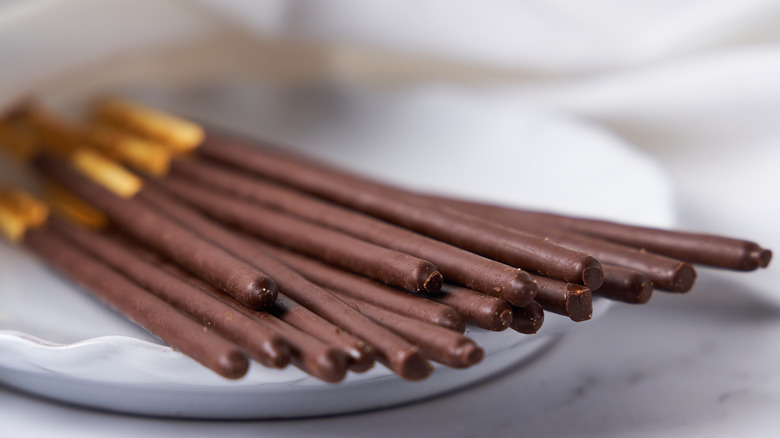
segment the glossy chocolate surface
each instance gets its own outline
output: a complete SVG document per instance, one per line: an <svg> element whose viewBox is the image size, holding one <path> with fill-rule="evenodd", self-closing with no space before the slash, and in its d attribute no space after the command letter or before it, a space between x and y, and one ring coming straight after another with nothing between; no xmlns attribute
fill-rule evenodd
<svg viewBox="0 0 780 438"><path fill-rule="evenodd" d="M268 241L300 252L384 283L417 293L436 293L440 288L443 280L435 265L428 261L366 242L340 232L270 209L229 198L207 187L195 187L183 181L163 180L158 183L173 194L211 217Z"/></svg>
<svg viewBox="0 0 780 438"><path fill-rule="evenodd" d="M105 235L70 224L53 216L48 223L55 234L68 240L137 284L185 313L205 326L211 327L218 333L246 350L253 359L266 366L280 368L286 366L290 358L287 344L274 332L248 318L235 309L214 298L180 278L153 265L131 249Z"/></svg>
<svg viewBox="0 0 780 438"><path fill-rule="evenodd" d="M590 289L581 285L572 283L568 283L544 277L535 275L534 278L537 283L538 292L535 300L546 310L562 315L567 316L574 321L579 322L587 320L591 318L593 313L592 300L592 293Z"/></svg>
<svg viewBox="0 0 780 438"><path fill-rule="evenodd" d="M423 296L413 295L337 268L307 257L266 244L257 242L261 249L285 263L313 282L330 290L336 290L347 295L396 312L461 332L465 331L465 324L460 315L453 308L426 299L426 297L439 295L433 294Z"/></svg>
<svg viewBox="0 0 780 438"><path fill-rule="evenodd" d="M501 215L517 222L544 224L607 240L691 263L742 271L749 271L769 266L772 256L772 252L751 241L716 235L663 229L631 225L608 221L509 208L468 201L450 199L448 202L465 206L475 205L495 216Z"/></svg>
<svg viewBox="0 0 780 438"><path fill-rule="evenodd" d="M220 247L142 204L135 199L123 199L81 176L61 161L44 156L36 159L35 165L45 176L56 181L106 214L112 224L138 241L152 248L250 307L261 308L270 306L276 298L276 285L269 277L250 264L232 255Z"/></svg>
<svg viewBox="0 0 780 438"><path fill-rule="evenodd" d="M506 300L474 291L463 287L445 283L439 294L432 295L425 298L447 305L456 310L467 323L490 331L502 331L508 328L512 320L511 305Z"/></svg>
<svg viewBox="0 0 780 438"><path fill-rule="evenodd" d="M612 265L604 264L603 266L605 277L605 281L601 288L593 292L596 295L623 302L634 304L644 304L648 302L652 296L653 292L653 285L649 278L639 271Z"/></svg>
<svg viewBox="0 0 780 438"><path fill-rule="evenodd" d="M420 196L290 155L266 148L261 148L258 142L250 144L244 141L211 132L198 150L203 157L233 166L316 195L459 247L528 271L569 282L581 283L593 288L599 287L603 279L599 262L591 256L547 242L538 237L518 232L460 212L445 208Z"/></svg>
<svg viewBox="0 0 780 438"><path fill-rule="evenodd" d="M165 343L226 378L236 379L245 375L249 366L249 361L240 348L182 313L161 299L148 292L95 258L51 232L43 229L27 230L24 241L25 245L41 259L74 283L86 289L108 305L161 339Z"/></svg>
<svg viewBox="0 0 780 438"><path fill-rule="evenodd" d="M224 196L229 195L273 208L345 233L381 246L410 254L435 264L447 281L457 283L474 290L503 298L517 305L523 305L531 300L536 291L533 281L527 273L516 269L509 269L507 265L361 213L292 189L241 173L215 163L198 160L177 160L172 166L168 180L220 190Z"/></svg>
<svg viewBox="0 0 780 438"><path fill-rule="evenodd" d="M480 362L484 356L484 350L470 339L458 332L424 321L375 306L365 301L334 291L333 292L347 302L355 306L365 315L403 337L416 346L431 360L456 368L466 368Z"/></svg>
<svg viewBox="0 0 780 438"><path fill-rule="evenodd" d="M205 237L226 247L235 254L248 260L265 271L272 272L281 292L293 300L364 341L373 348L379 360L400 376L409 380L418 380L426 377L431 371L430 366L416 347L369 319L353 308L283 264L266 255L251 245L251 239L240 235L210 220L158 189L152 184L147 184L138 196L161 211Z"/></svg>

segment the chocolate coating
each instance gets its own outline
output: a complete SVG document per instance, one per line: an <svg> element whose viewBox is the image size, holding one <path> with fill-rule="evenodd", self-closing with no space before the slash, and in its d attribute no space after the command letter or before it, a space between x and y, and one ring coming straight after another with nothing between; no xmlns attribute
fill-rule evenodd
<svg viewBox="0 0 780 438"><path fill-rule="evenodd" d="M741 271L749 271L767 267L772 257L771 251L749 241L699 233L692 233L623 225L605 221L581 220L579 221L562 221L561 225L581 233L592 235L659 254L662 254L689 262L709 266Z"/></svg>
<svg viewBox="0 0 780 438"><path fill-rule="evenodd" d="M652 296L653 290L653 285L649 278L639 271L612 265L604 264L603 266L605 278L604 285L592 293L611 299L633 304L643 304L648 302Z"/></svg>
<svg viewBox="0 0 780 438"><path fill-rule="evenodd" d="M374 366L376 353L373 346L347 332L296 302L283 296L270 311L281 320L341 351L349 358L348 367L353 372L365 372Z"/></svg>
<svg viewBox="0 0 780 438"><path fill-rule="evenodd" d="M593 272L601 268L597 260L585 254L555 245L539 238L502 227L479 218L445 208L418 195L375 182L267 148L257 142L252 143L210 132L198 150L203 157L230 165L316 195L467 250L530 271L569 282L593 282L585 285L597 289L599 277ZM589 274L584 276L583 269L590 270Z"/></svg>
<svg viewBox="0 0 780 438"><path fill-rule="evenodd" d="M168 181L177 180L213 188L230 195L265 205L379 245L431 261L447 280L484 293L501 297L517 305L524 305L532 299L535 293L535 285L529 275L521 270L511 269L507 265L397 226L286 187L236 172L232 169L210 162L199 160L178 160L172 164Z"/></svg>
<svg viewBox="0 0 780 438"><path fill-rule="evenodd" d="M445 283L439 293L425 298L446 305L456 310L466 322L483 329L494 331L502 331L508 328L512 320L512 313L511 306L506 300L484 294L465 288Z"/></svg>
<svg viewBox="0 0 780 438"><path fill-rule="evenodd" d="M334 346L328 344L286 322L284 318L279 317L275 318L266 318L261 321L275 330L287 339L292 344L292 356L294 365L306 372L326 382L335 383L341 381L345 378L348 367L348 358L345 352ZM253 312L259 312L248 309Z"/></svg>
<svg viewBox="0 0 780 438"><path fill-rule="evenodd" d="M158 183L166 190L208 215L216 219L276 244L284 246L376 280L413 292L436 293L444 280L432 263L400 252L391 250L356 239L348 235L270 209L229 198L212 189L203 186L195 187L185 181L163 180Z"/></svg>
<svg viewBox="0 0 780 438"><path fill-rule="evenodd" d="M201 323L212 328L224 337L242 347L255 360L268 367L282 368L288 364L290 359L288 345L275 333L247 318L231 307L205 294L200 290L179 278L152 265L130 249L104 235L69 224L53 216L49 221L50 228L58 235L78 246L144 288Z"/></svg>
<svg viewBox="0 0 780 438"><path fill-rule="evenodd" d="M421 296L412 295L399 290L303 256L260 242L256 242L260 249L287 264L311 281L330 290L335 290L346 295L392 311L436 324L462 333L465 329L465 323L459 314L450 307L427 300ZM424 296L437 296L432 294Z"/></svg>
<svg viewBox="0 0 780 438"><path fill-rule="evenodd" d="M562 315L567 316L574 321L579 322L591 319L593 310L592 305L592 293L589 288L573 283L567 283L544 277L534 275L534 278L537 283L538 290L536 301L546 310Z"/></svg>
<svg viewBox="0 0 780 438"><path fill-rule="evenodd" d="M331 289L330 291L348 303L355 306L365 315L403 337L416 346L430 359L454 368L467 368L481 361L484 356L484 350L472 340L458 332L433 324L390 311Z"/></svg>
<svg viewBox="0 0 780 438"><path fill-rule="evenodd" d="M346 375L348 358L345 352L322 341L278 317L279 304L289 300L281 294L273 308L269 309L272 313L250 309L208 284L181 271L171 271L171 272L223 303L233 308L247 317L251 318L263 327L276 333L284 339L290 347L290 356L292 364L303 371L326 382L334 383L343 380Z"/></svg>
<svg viewBox="0 0 780 438"><path fill-rule="evenodd" d="M223 377L237 379L245 375L249 366L249 361L239 347L202 325L186 316L164 301L148 292L90 255L67 242L50 231L42 229L27 230L24 242L34 253L76 284L85 288L111 307L155 335L174 349L192 358Z"/></svg>
<svg viewBox="0 0 780 438"><path fill-rule="evenodd" d="M425 378L431 371L429 365L419 350L398 336L372 321L350 306L315 284L310 282L287 266L266 255L250 244L251 238L231 231L204 217L175 199L156 189L154 185L147 184L139 194L147 201L166 214L205 237L269 272L273 272L281 292L293 300L372 346L379 360L403 378L411 380Z"/></svg>
<svg viewBox="0 0 780 438"><path fill-rule="evenodd" d="M677 259L690 263L741 271L750 271L768 266L772 257L772 252L750 241L703 233L695 233L630 225L609 221L574 217L563 215L523 210L450 199L448 203L464 205L475 205L490 211L490 215L502 215L518 222L544 224L607 240L639 249Z"/></svg>
<svg viewBox="0 0 780 438"><path fill-rule="evenodd" d="M503 209L487 208L479 204L450 200L442 201L468 213L477 214L508 227L539 236L560 245L590 254L603 263L631 269L641 272L651 280L655 288L671 292L687 292L692 288L696 277L695 270L689 263L619 244L565 230L545 223L520 220L509 211Z"/></svg>
<svg viewBox="0 0 780 438"><path fill-rule="evenodd" d="M287 274L290 279L285 283L285 287L299 287L304 294L310 286L296 273L290 274L289 268L263 253L245 240L255 240L247 236L240 236L210 220L157 188L155 184L147 183L146 187L137 195L138 199L155 208L210 240L219 244L228 249L237 256L256 264L263 266L263 269L272 270ZM374 365L375 352L373 346L358 338L341 330L335 325L302 306L296 306L295 311L285 312L283 316L285 321L299 329L319 339L344 351L349 357L349 368L354 371L363 372Z"/></svg>
<svg viewBox="0 0 780 438"><path fill-rule="evenodd" d="M670 292L689 292L694 284L696 276L694 268L688 263L682 261L597 239L572 233L564 232L547 227L524 227L527 231L535 230L542 236L547 237L553 242L591 254L604 264L623 267L638 271L647 276L655 288ZM603 273L604 281L606 281L606 273Z"/></svg>
<svg viewBox="0 0 780 438"><path fill-rule="evenodd" d="M527 334L532 334L537 333L542 326L544 321L544 313L543 308L539 303L534 301L523 307L512 307L512 314L513 316L510 328L520 333Z"/></svg>
<svg viewBox="0 0 780 438"><path fill-rule="evenodd" d="M276 298L276 286L270 278L248 263L232 255L223 249L136 201L121 198L83 177L58 160L45 156L36 158L35 165L45 176L56 181L106 214L112 224L137 240L159 252L250 307L261 308L270 306Z"/></svg>

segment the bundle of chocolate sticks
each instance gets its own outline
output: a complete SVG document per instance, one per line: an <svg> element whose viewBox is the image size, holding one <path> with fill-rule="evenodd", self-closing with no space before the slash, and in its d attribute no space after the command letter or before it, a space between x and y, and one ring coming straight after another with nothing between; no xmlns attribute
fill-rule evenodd
<svg viewBox="0 0 780 438"><path fill-rule="evenodd" d="M121 99L104 99L94 102L85 121L73 121L31 102L17 107L0 119L0 143L38 173L49 189L39 198L9 187L0 193L0 226L7 237L32 251L49 265L174 348L228 379L245 376L251 360L268 367L281 368L291 364L325 382L341 382L349 371L362 373L378 361L405 380L421 380L433 371L430 360L454 368L472 367L483 359L484 350L464 333L467 325L490 331L513 330L527 336L538 332L548 311L578 322L592 318L592 296L634 304L648 303L654 290L678 293L690 291L697 276L693 264L747 272L769 266L772 252L752 242L720 236L658 229L524 210L416 192L384 184L288 153L285 148L212 130L179 117Z"/></svg>

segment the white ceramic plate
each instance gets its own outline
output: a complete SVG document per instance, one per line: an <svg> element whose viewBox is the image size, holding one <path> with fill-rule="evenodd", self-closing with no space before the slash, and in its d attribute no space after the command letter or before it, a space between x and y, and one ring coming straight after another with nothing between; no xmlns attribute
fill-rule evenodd
<svg viewBox="0 0 780 438"><path fill-rule="evenodd" d="M323 102L320 90L305 100L297 89L298 102L320 123L275 124L273 114L294 109L286 92L272 92L251 104L257 114L267 114L265 126L254 126L275 138L285 140L338 163L389 180L430 190L582 213L667 225L670 217L667 184L659 170L641 154L592 126L512 105L502 97L465 95L451 90L429 90L389 94L331 89ZM336 385L323 384L294 369L274 371L255 365L247 377L235 383L219 378L183 356L155 343L154 339L41 266L22 251L6 245L1 250L2 281L0 299L0 379L10 385L45 396L100 408L155 415L219 418L280 417L329 414L376 408L419 399L462 387L528 360L562 333L580 326L556 315L549 315L541 333L533 336L472 330L468 333L487 350L484 362L468 370L454 370L440 366L426 382L403 382L381 366ZM186 94L155 96L173 108L186 102L190 113L207 117L214 101L196 102ZM602 314L608 303L597 300L595 315ZM232 94L220 84L221 100ZM336 106L331 99L341 102L336 113L325 110ZM249 85L232 84L238 94Z"/></svg>
<svg viewBox="0 0 780 438"><path fill-rule="evenodd" d="M383 179L412 187L456 195L661 226L672 225L670 186L663 172L648 157L603 130L577 120L526 107L511 96L498 91L468 91L445 87L423 87L379 91L336 85L332 81L282 86L235 73L233 68L187 76L201 56L172 59L142 54L108 64L93 65L76 78L51 68L45 81L46 99L62 107L75 107L82 99L100 92L116 92L243 131L282 141L322 159ZM96 408L139 414L204 418L276 418L334 414L379 408L426 398L464 387L524 363L542 352L567 331L584 326L549 314L541 333L529 337L512 332L494 333L471 329L466 333L486 349L485 361L465 371L439 367L423 382L404 382L380 365L365 374L351 374L342 384L324 384L293 368L279 371L254 365L245 379L226 381L164 345L74 287L21 250L4 243L0 247L0 381L20 389L54 399ZM168 9L168 22L177 20L188 36L204 26L216 37L204 49L219 52L221 37L208 20ZM125 2L126 13L148 13L166 3ZM67 10L44 11L59 17L63 13L78 14L79 7L96 6L93 1L72 2ZM2 179L25 177L19 169L3 162ZM594 316L602 314L610 303L596 299ZM34 32L39 13L31 25L18 27L17 32ZM1 95L8 104L11 94L6 87Z"/></svg>

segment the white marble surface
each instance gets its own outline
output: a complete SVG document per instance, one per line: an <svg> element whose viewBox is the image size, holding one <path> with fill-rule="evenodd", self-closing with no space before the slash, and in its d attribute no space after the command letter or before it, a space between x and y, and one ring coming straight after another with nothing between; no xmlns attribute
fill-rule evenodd
<svg viewBox="0 0 780 438"><path fill-rule="evenodd" d="M780 429L780 375L776 372L780 363L780 312L743 288L739 275L704 272L695 290L685 297L658 294L651 303L642 307L619 306L600 319L585 323L546 355L521 370L507 374L469 390L399 408L361 414L304 420L219 422L151 419L98 412L57 404L0 388L0 413L5 437L135 437L144 435L174 437L220 436L327 437L510 437L522 436L595 437L774 437Z"/></svg>

